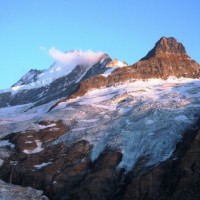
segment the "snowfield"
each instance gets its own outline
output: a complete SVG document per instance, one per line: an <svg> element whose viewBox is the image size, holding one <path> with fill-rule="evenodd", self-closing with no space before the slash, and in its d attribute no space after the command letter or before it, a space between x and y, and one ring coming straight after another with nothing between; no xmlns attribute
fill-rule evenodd
<svg viewBox="0 0 200 200"><path fill-rule="evenodd" d="M167 80L153 79L146 81L142 81L138 80L131 83L124 83L115 87L104 88L92 90L83 96L63 102L50 112L47 111L54 102L30 109L31 104L9 107L0 109L0 134L4 135L12 132L13 130L18 131L24 131L28 129L39 129L45 127L39 127L37 123L41 120L52 120L56 121L62 119L71 129L65 134L53 142L58 143L64 141L67 146L80 140L88 140L93 146L91 157L94 161L106 148L117 149L123 153L123 157L119 167L124 168L128 171L135 166L139 159L144 158L147 166L157 165L171 156L177 144L181 139L185 130L195 126L195 122L200 111L200 79L189 79L183 78L179 79L171 77ZM40 141L37 141L37 148L32 152L25 153L34 153L42 150ZM43 167L43 163L37 167Z"/></svg>

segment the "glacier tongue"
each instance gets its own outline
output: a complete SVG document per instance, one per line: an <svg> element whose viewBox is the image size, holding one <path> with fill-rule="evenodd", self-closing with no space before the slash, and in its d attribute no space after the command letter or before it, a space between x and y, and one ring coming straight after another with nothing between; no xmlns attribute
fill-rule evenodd
<svg viewBox="0 0 200 200"><path fill-rule="evenodd" d="M130 83L124 83L115 87L111 87L92 90L83 96L63 102L50 112L46 112L48 107L55 102L38 107L22 112L16 106L0 109L0 128L4 129L4 133L9 131L9 124L16 127L16 129L22 131L27 129L27 127L38 128L34 123L40 120L55 120L62 119L71 129L65 134L53 142L55 143L64 142L67 146L80 140L88 140L93 146L91 157L94 161L106 148L117 149L123 153L123 157L119 167L124 168L128 171L132 169L142 157L145 161L145 166L149 166L156 165L165 160L171 156L177 144L181 139L185 131L195 125L196 118L200 110L200 81L197 79L183 79L170 78L167 80L151 79L147 81L137 81ZM21 117L22 119L28 114L29 119L19 125L17 122ZM9 116L11 112L15 113L15 117Z"/></svg>
<svg viewBox="0 0 200 200"><path fill-rule="evenodd" d="M113 87L95 90L88 92L85 96L77 98L61 104L63 111L71 107L76 109L64 114L70 124L72 119L76 121L75 127L66 135L61 138L68 144L72 142L84 139L93 144L93 149L91 157L93 161L99 156L101 152L107 148L118 149L123 153L123 159L119 166L125 168L129 171L137 162L142 157L146 159L146 166L156 165L160 162L170 157L177 144L181 139L183 132L195 124L196 116L199 111L199 106L200 91L199 93L200 84L199 80L185 79L172 79L162 80L137 81L133 83L127 83ZM98 121L89 123L84 121L89 121L92 119L98 119ZM54 113L60 113L59 104Z"/></svg>

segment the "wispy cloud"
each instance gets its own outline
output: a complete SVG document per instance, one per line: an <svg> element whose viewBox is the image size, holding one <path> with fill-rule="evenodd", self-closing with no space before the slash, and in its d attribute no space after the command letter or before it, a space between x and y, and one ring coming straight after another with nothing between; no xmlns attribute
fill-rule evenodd
<svg viewBox="0 0 200 200"><path fill-rule="evenodd" d="M78 65L83 65L89 67L95 64L100 58L103 54L102 52L94 52L90 50L84 51L78 50L66 52L65 53L59 50L54 47L53 47L49 49L49 55L54 59L56 63L62 67L67 67L72 69L73 68Z"/></svg>

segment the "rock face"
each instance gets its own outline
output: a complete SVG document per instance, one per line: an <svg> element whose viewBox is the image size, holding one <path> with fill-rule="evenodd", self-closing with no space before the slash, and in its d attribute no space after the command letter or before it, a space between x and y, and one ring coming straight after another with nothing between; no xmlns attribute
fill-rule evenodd
<svg viewBox="0 0 200 200"><path fill-rule="evenodd" d="M174 38L173 37L165 38L167 37L162 37L155 45L155 47L150 51L149 51L147 55L141 59L141 61L146 60L148 60L153 57L161 55L159 56L162 56L167 54L173 55L171 54L175 55L184 56L188 57L184 46L180 43Z"/></svg>
<svg viewBox="0 0 200 200"><path fill-rule="evenodd" d="M149 171L149 170L142 167L142 161L128 174L124 176L122 171L116 167L121 160L122 154L116 151L112 151L108 149L102 153L96 161L92 162L88 156L91 150L91 146L85 141L81 141L67 148L65 145L59 145L49 146L47 149L35 154L25 155L20 149L6 160L0 174L3 179L14 184L19 184L23 186L30 186L38 189L42 189L50 199L62 199L99 200L106 199L113 200L117 199L124 200L142 199L153 200L157 199L162 200L166 199L173 200L179 199L198 200L200 196L199 190L200 182L200 153L199 149L200 141L200 131L189 130L185 135L182 142L178 144L176 150L171 158ZM19 187L14 187L0 183L0 190L4 191L0 195L8 195L9 198L25 199L29 198L34 199L47 199L41 192L31 189L23 189Z"/></svg>
<svg viewBox="0 0 200 200"><path fill-rule="evenodd" d="M173 38L167 38L163 37L158 41L153 49L143 58L138 62L132 66L134 68L138 78L141 77L142 79L149 78L159 78L166 79L170 76L178 77L199 78L200 74L200 66L193 60L188 56L183 45Z"/></svg>
<svg viewBox="0 0 200 200"><path fill-rule="evenodd" d="M25 200L29 199L36 200L48 200L48 198L44 196L42 191L39 191L29 187L27 188L23 188L23 187L10 184L8 184L0 180L0 199L3 200L14 200L12 199L19 200Z"/></svg>
<svg viewBox="0 0 200 200"><path fill-rule="evenodd" d="M120 170L115 169L117 165L121 160L121 153L113 151L107 150L93 163L89 156L91 152L91 145L85 141L80 141L69 147L60 144L58 145L50 145L45 148L45 141L43 132L47 132L47 129L37 133L33 131L29 131L26 133L17 133L14 135L12 134L3 139L8 139L16 146L15 150L3 164L1 168L0 177L8 182L15 184L19 184L23 186L30 186L38 189L42 189L47 196L51 199L109 199L113 196L113 192L117 191L118 187L116 184L120 179ZM43 139L43 144L41 149L37 151L32 151L38 147L30 142L34 136L35 141L39 141L37 137L35 137L34 134ZM46 138L46 142L50 142L50 140ZM25 149L28 154L23 153Z"/></svg>

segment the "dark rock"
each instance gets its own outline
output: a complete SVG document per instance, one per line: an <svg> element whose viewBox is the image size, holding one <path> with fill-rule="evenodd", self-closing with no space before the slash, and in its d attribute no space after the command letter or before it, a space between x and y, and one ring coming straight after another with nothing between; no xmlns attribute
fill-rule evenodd
<svg viewBox="0 0 200 200"><path fill-rule="evenodd" d="M75 191L70 194L71 199L80 199L84 200L85 199L90 200L94 199L98 200L111 199L116 191L118 190L118 183L120 179L120 170L116 168L116 167L121 160L122 158L122 154L118 152L112 151L105 151L97 160L91 170L90 174L88 174L82 183L82 184L81 188L80 185Z"/></svg>
<svg viewBox="0 0 200 200"><path fill-rule="evenodd" d="M44 144L52 141L56 139L67 132L70 129L64 125L61 120L60 120L56 122L52 121L42 121L38 123L43 126L45 127L37 131L35 130L27 130L26 133L13 133L2 139L4 140L8 140L15 145L16 150L20 152L24 152L24 150L28 150L29 151L35 149L37 146L36 142L38 141ZM55 126L51 126L52 123ZM49 127L47 126L50 125Z"/></svg>

